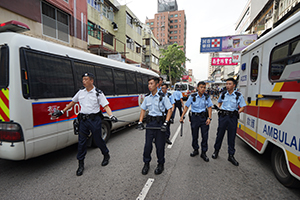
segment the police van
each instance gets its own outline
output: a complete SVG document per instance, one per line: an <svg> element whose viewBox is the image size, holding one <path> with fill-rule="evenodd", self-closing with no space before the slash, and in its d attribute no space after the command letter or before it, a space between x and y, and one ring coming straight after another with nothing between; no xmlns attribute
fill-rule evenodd
<svg viewBox="0 0 300 200"><path fill-rule="evenodd" d="M299 12L278 26L242 51L241 60L241 67L239 81L239 86L240 92L244 95L247 105L239 120L237 132L238 136L260 154L264 153L267 147L272 148L271 159L272 167L276 177L282 184L288 187L299 186L300 174L300 89L300 12Z"/></svg>
<svg viewBox="0 0 300 200"><path fill-rule="evenodd" d="M102 120L102 138L107 142L111 132L138 120L140 112L140 106L148 90L148 79L153 76L158 77L155 72L85 52L72 48L13 32L7 32L13 30L17 32L25 27L29 31L28 25L15 21L0 24L0 159L24 160L42 155L68 146L77 142L78 138L73 132L73 121L77 116L81 108L78 103L58 119L51 116L54 111L65 107L76 93L82 86L82 74L89 71L95 75L94 83L106 96L113 114L121 121L115 124L108 120ZM106 119L107 115L101 107Z"/></svg>

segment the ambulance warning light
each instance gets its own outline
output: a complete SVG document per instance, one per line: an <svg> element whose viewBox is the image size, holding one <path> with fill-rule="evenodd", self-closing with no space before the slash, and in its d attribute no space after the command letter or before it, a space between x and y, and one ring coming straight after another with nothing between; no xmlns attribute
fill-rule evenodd
<svg viewBox="0 0 300 200"><path fill-rule="evenodd" d="M18 32L16 33L24 32L30 30L30 29L26 24L13 20L8 22L2 23L0 25L0 32Z"/></svg>

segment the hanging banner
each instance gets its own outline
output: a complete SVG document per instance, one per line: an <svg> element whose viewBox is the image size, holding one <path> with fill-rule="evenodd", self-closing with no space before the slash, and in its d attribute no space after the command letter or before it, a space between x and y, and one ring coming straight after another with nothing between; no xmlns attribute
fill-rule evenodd
<svg viewBox="0 0 300 200"><path fill-rule="evenodd" d="M252 43L257 40L257 36L258 35L255 34L251 35L235 35L231 36L217 37L201 38L200 51L200 53L213 52L237 52L241 51Z"/></svg>
<svg viewBox="0 0 300 200"><path fill-rule="evenodd" d="M239 63L241 60L241 53L233 53L232 56L232 62L235 63Z"/></svg>
<svg viewBox="0 0 300 200"><path fill-rule="evenodd" d="M230 57L213 57L211 63L212 66L223 66L228 65L233 66L231 65L236 65L239 63L234 63L232 62L232 58Z"/></svg>

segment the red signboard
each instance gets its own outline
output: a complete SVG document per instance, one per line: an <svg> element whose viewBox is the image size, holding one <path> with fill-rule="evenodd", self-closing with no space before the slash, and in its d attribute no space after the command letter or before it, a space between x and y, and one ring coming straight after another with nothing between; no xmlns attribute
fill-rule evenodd
<svg viewBox="0 0 300 200"><path fill-rule="evenodd" d="M239 63L233 63L232 61L232 57L213 57L211 63L212 66L217 66L232 65L236 65Z"/></svg>
<svg viewBox="0 0 300 200"><path fill-rule="evenodd" d="M184 75L182 78L182 80L188 80L189 78L189 76L188 75Z"/></svg>

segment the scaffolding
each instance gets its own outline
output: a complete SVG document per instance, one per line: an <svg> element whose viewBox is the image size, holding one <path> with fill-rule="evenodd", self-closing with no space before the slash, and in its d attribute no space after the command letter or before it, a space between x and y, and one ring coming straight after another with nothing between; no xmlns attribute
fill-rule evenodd
<svg viewBox="0 0 300 200"><path fill-rule="evenodd" d="M163 12L173 11L177 11L178 10L177 1L175 0L158 0L158 13Z"/></svg>

